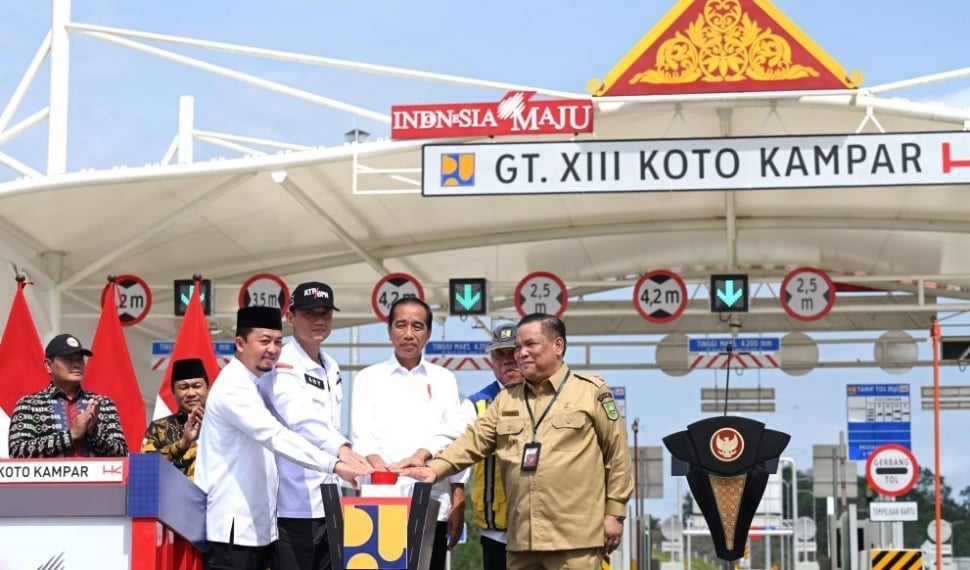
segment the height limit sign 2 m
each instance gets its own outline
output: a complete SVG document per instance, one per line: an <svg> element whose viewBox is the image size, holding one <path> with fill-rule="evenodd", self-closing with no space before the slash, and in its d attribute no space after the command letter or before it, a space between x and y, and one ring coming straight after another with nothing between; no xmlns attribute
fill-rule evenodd
<svg viewBox="0 0 970 570"><path fill-rule="evenodd" d="M642 275L635 286L633 302L638 313L649 322L660 324L668 323L680 317L686 308L688 301L686 286L683 280L676 273L662 269L650 271Z"/></svg>

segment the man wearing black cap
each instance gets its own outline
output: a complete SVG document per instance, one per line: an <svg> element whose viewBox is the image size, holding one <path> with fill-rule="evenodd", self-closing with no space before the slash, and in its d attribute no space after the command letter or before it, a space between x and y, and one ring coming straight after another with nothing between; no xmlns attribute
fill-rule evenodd
<svg viewBox="0 0 970 570"><path fill-rule="evenodd" d="M77 338L69 334L61 334L53 338L46 347L44 365L51 377L51 383L43 390L25 396L18 401L11 419L9 438L9 454L11 458L45 458L81 456L110 457L126 456L128 451L117 410L110 398L86 391L81 387L85 370L85 357L92 357L92 352L83 347Z"/></svg>
<svg viewBox="0 0 970 570"><path fill-rule="evenodd" d="M343 389L339 366L331 356L321 351L320 346L331 334L335 310L333 290L329 285L318 282L307 282L296 287L289 303L287 321L293 330L293 339L282 347L276 375L268 375L259 384L260 391L269 408L282 423L322 449L337 456L343 461L367 469L367 460L351 450L349 441L339 432ZM324 483L339 483L338 478L310 469L281 457L277 457L280 479L278 495L278 528L277 559L273 567L279 570L322 570L331 568L324 509L320 485Z"/></svg>
<svg viewBox="0 0 970 570"><path fill-rule="evenodd" d="M202 360L197 358L175 360L172 365L171 382L171 389L178 408L178 413L153 421L148 427L141 449L142 453L159 453L190 478L194 477L197 442L204 415L204 406L208 394L209 380Z"/></svg>
<svg viewBox="0 0 970 570"><path fill-rule="evenodd" d="M219 374L207 398L206 415L200 435L195 481L207 495L206 523L207 547L204 563L205 569L265 570L272 560L278 535L276 527L278 475L274 454L288 459L307 468L338 475L348 482L367 472L324 451L280 423L265 406L257 385L267 374L274 374L282 342L280 309L268 307L246 307L237 312L235 357Z"/></svg>

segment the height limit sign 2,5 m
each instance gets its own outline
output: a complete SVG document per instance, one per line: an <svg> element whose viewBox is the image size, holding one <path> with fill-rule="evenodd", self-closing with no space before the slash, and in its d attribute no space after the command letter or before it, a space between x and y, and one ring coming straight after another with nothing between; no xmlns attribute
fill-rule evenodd
<svg viewBox="0 0 970 570"><path fill-rule="evenodd" d="M520 281L515 290L514 297L516 309L521 317L535 313L552 314L560 318L568 306L568 297L565 284L561 278L551 272L538 271L529 274Z"/></svg>
<svg viewBox="0 0 970 570"><path fill-rule="evenodd" d="M823 271L810 267L799 267L789 272L781 283L781 304L788 315L796 320L807 322L822 319L832 310L836 299L836 293L834 284L829 276Z"/></svg>

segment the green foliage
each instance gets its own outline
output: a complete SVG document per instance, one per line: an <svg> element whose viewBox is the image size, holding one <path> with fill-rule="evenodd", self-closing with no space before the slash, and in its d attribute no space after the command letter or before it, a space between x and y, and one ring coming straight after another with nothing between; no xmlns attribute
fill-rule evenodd
<svg viewBox="0 0 970 570"><path fill-rule="evenodd" d="M458 544L451 552L451 570L481 570L482 566L482 557L480 541L479 542L480 534L479 530L474 523L474 515L472 507L471 493L469 488L465 511L466 532L467 538L465 544Z"/></svg>
<svg viewBox="0 0 970 570"><path fill-rule="evenodd" d="M940 491L941 503L941 518L953 524L952 542L954 557L970 556L970 505L970 485L959 492L960 503L953 497L952 488L945 483L945 477L941 477ZM904 523L904 544L916 547L928 538L927 529L931 521L935 520L935 484L933 472L923 467L920 471L916 486L911 492L897 500L916 502L919 514L919 521Z"/></svg>
<svg viewBox="0 0 970 570"><path fill-rule="evenodd" d="M916 501L919 517L917 521L903 523L904 543L907 548L918 548L927 538L927 528L931 521L935 519L935 487L934 474L928 469L922 468L916 486L906 495L898 498L899 501ZM953 525L953 551L955 557L970 556L970 485L960 491L957 498L953 497L953 489L945 483L945 477L941 477L940 493L941 499L941 518L949 522ZM811 476L804 472L798 472L799 495L798 500L798 511L800 516L812 516L814 499L817 532L816 538L820 558L828 551L825 510L825 498L815 498L809 493L803 493L802 490L811 490L812 480ZM868 518L868 504L877 499L876 493L869 488L864 477L858 477L856 483L859 487L858 514L860 519ZM790 481L791 473L786 469L785 479Z"/></svg>

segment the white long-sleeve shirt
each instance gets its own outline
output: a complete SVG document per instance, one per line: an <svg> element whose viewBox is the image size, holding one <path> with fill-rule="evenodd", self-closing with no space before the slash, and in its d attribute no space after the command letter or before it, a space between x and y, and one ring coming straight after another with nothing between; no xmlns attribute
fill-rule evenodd
<svg viewBox="0 0 970 570"><path fill-rule="evenodd" d="M423 359L414 369L406 370L393 356L388 360L365 368L354 377L351 402L352 434L351 439L356 452L365 456L377 454L390 463L410 457L416 450L423 448L434 453L443 448L451 439L442 436L446 426L453 425L459 421L455 417L459 412L459 395L455 376L448 370ZM451 507L450 483L464 484L468 476L466 471L434 485L431 496L442 503L437 520L445 520ZM402 482L414 482L407 478L402 478Z"/></svg>
<svg viewBox="0 0 970 570"><path fill-rule="evenodd" d="M283 346L276 369L278 374L264 376L259 383L259 391L273 415L285 425L325 451L337 455L341 447L350 441L339 432L343 388L338 363L331 357L322 351L323 366L307 354L294 339ZM276 461L279 471L278 516L285 518L321 518L325 516L320 487L324 482L339 483L339 477L306 468L285 458L277 457Z"/></svg>
<svg viewBox="0 0 970 570"><path fill-rule="evenodd" d="M210 542L232 543L245 546L265 546L277 540L277 501L278 475L274 454L287 458L301 465L331 474L338 458L318 448L296 433L287 429L267 409L257 389L258 377L250 372L238 359L233 359L221 372L213 384L206 402L206 412L200 435L195 481L207 495L206 536Z"/></svg>

